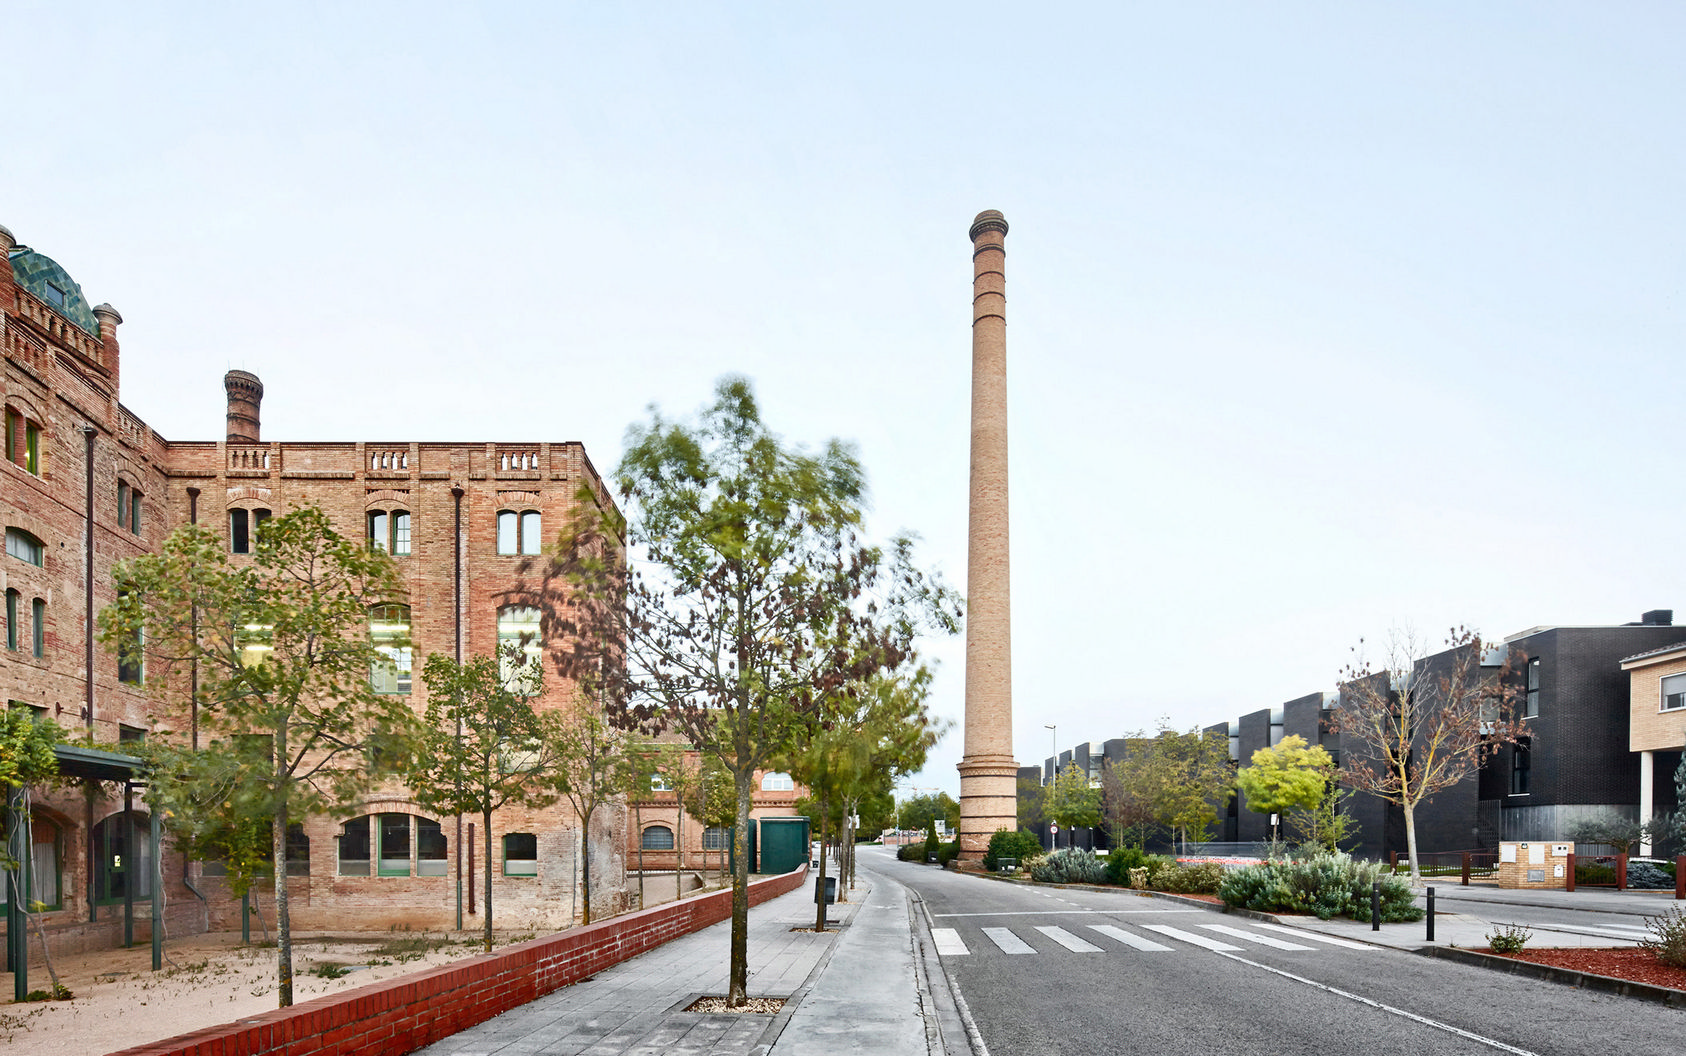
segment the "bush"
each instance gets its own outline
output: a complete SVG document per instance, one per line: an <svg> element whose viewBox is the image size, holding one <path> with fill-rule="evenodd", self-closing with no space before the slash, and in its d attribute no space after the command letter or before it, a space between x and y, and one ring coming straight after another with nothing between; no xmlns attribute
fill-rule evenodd
<svg viewBox="0 0 1686 1056"><path fill-rule="evenodd" d="M1522 925L1501 925L1486 936L1491 952L1509 954L1522 952L1526 943L1531 937L1531 929Z"/></svg>
<svg viewBox="0 0 1686 1056"><path fill-rule="evenodd" d="M1166 892L1188 894L1217 894L1227 869L1216 863L1197 863L1193 864L1176 864L1162 871L1153 886Z"/></svg>
<svg viewBox="0 0 1686 1056"><path fill-rule="evenodd" d="M1652 935L1639 941L1640 946L1653 951L1662 964L1686 968L1686 912L1672 906L1658 916L1645 918Z"/></svg>
<svg viewBox="0 0 1686 1056"><path fill-rule="evenodd" d="M897 848L897 860L906 861L921 862L925 861L925 843L906 843Z"/></svg>
<svg viewBox="0 0 1686 1056"><path fill-rule="evenodd" d="M937 855L939 864L945 867L960 854L960 842L957 836L956 839L948 843L939 845Z"/></svg>
<svg viewBox="0 0 1686 1056"><path fill-rule="evenodd" d="M939 853L939 843L935 828L934 822L929 829L923 847L924 856L920 860L929 861Z"/></svg>
<svg viewBox="0 0 1686 1056"><path fill-rule="evenodd" d="M997 871L999 858L1013 858L1018 860L1020 869L1026 868L1032 860L1042 855L1042 848L1036 836L1031 832L1002 829L993 834L983 860L984 867L991 872Z"/></svg>
<svg viewBox="0 0 1686 1056"><path fill-rule="evenodd" d="M1103 883L1106 879L1106 869L1102 861L1086 850L1067 848L1038 859L1031 867L1032 877L1039 882L1056 883Z"/></svg>
<svg viewBox="0 0 1686 1056"><path fill-rule="evenodd" d="M1290 912L1311 913L1325 920L1342 915L1362 920L1369 916L1372 883L1381 882L1381 919L1388 923L1420 920L1424 911L1415 905L1412 891L1406 879L1389 875L1384 864L1355 861L1344 853L1324 854L1305 861L1272 861L1225 872L1217 892L1224 903L1263 912Z"/></svg>
<svg viewBox="0 0 1686 1056"><path fill-rule="evenodd" d="M1105 867L1108 879L1111 883L1123 886L1130 886L1129 871L1144 866L1148 857L1140 847L1129 846L1112 849L1107 858Z"/></svg>
<svg viewBox="0 0 1686 1056"><path fill-rule="evenodd" d="M1657 864L1645 861L1630 861L1627 873L1628 888L1644 890L1656 890L1671 889L1676 885L1673 873L1660 868Z"/></svg>

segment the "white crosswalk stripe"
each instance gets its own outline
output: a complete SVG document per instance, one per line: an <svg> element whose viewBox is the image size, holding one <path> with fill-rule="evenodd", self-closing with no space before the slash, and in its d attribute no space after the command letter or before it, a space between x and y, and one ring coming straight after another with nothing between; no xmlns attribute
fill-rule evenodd
<svg viewBox="0 0 1686 1056"><path fill-rule="evenodd" d="M1222 952L1240 952L1243 948L1226 943L1167 925L1143 925L1146 929L1210 950Z"/></svg>
<svg viewBox="0 0 1686 1056"><path fill-rule="evenodd" d="M1311 931L1263 922L1252 922L1249 926L1255 929L1262 929L1292 935L1299 939L1327 944L1346 949L1370 951L1378 948L1367 944Z"/></svg>
<svg viewBox="0 0 1686 1056"><path fill-rule="evenodd" d="M932 928L931 932L938 954L942 956L957 956L968 955L970 951L960 938L957 929L949 928Z"/></svg>
<svg viewBox="0 0 1686 1056"><path fill-rule="evenodd" d="M1084 953L1096 953L1103 952L1101 948L1086 941L1057 926L1038 926L1036 930L1047 936L1065 948L1073 952Z"/></svg>
<svg viewBox="0 0 1686 1056"><path fill-rule="evenodd" d="M1172 948L1134 934L1112 925L1090 925L1091 929L1101 934L1144 952L1170 952Z"/></svg>
<svg viewBox="0 0 1686 1056"><path fill-rule="evenodd" d="M1004 953L1013 955L1036 954L1036 950L1012 933L1011 929L1001 928L982 928L983 933Z"/></svg>
<svg viewBox="0 0 1686 1056"><path fill-rule="evenodd" d="M1301 951L1312 949L1311 947L1264 935L1253 934L1228 925L1200 925L1203 929L1231 936L1246 941L1282 950Z"/></svg>

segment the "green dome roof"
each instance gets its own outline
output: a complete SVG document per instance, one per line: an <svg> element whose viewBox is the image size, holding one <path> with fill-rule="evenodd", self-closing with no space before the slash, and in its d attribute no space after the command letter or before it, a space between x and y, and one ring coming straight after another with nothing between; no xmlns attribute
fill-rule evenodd
<svg viewBox="0 0 1686 1056"><path fill-rule="evenodd" d="M59 312L73 323L93 336L100 336L99 324L79 285L53 259L27 247L19 246L12 249L8 254L16 283Z"/></svg>

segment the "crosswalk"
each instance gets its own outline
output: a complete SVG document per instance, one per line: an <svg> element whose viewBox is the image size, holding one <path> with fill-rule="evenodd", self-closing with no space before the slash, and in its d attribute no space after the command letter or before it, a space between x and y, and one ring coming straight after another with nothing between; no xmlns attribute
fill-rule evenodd
<svg viewBox="0 0 1686 1056"><path fill-rule="evenodd" d="M973 937L970 945L957 927L932 927L931 932L938 954L943 957L969 956L975 947L981 952L997 952L1015 957L1045 953L1103 954L1126 949L1142 953L1169 953L1194 948L1220 952L1239 952L1256 946L1291 952L1305 952L1333 947L1361 951L1376 948L1360 942L1264 922L1251 922L1245 927L1222 924L1203 924L1189 928L1158 924L1138 924L1139 931L1112 924L1031 925L1014 928L997 926L979 928L982 937ZM1039 936L1049 941L1038 947L1025 940Z"/></svg>

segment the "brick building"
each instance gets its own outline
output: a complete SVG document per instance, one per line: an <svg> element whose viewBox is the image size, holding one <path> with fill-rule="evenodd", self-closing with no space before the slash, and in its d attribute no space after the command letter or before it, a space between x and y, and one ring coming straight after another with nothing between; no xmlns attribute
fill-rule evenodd
<svg viewBox="0 0 1686 1056"><path fill-rule="evenodd" d="M429 652L482 654L535 629L539 616L519 571L582 496L613 502L579 443L274 442L261 439L262 383L243 371L227 374L227 436L217 440L167 441L120 402L119 313L108 305L91 306L65 268L1 230L0 303L6 457L0 468L0 515L7 541L0 577L7 602L0 679L8 706L33 708L78 735L112 747L159 729L187 732L192 717L171 713L145 691L143 670L124 668L94 640L93 618L113 599L113 563L150 552L178 525L195 522L224 532L232 553L248 552L264 519L298 505L320 505L344 535L362 535L394 555L408 589L407 603L371 613L371 633L408 628L409 643L379 687L425 705L425 686L410 673ZM293 919L296 927L451 927L463 892L464 926L477 927L480 846L469 820L431 815L394 785L368 796L351 819L306 818L288 856ZM123 790L106 787L90 798L76 790L37 797L32 816L35 898L53 907L45 918L58 950L116 944L124 895L150 898L144 799L125 812ZM564 927L578 916L581 831L568 806L509 810L494 816L497 921L507 927ZM212 864L188 863L166 849L162 871L172 935L230 925L238 916ZM596 912L624 904L627 835L625 810L600 811L589 835ZM552 678L538 702L541 707L566 703L572 688Z"/></svg>

